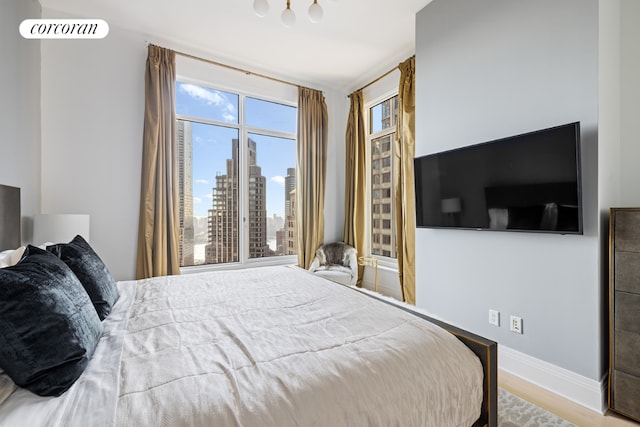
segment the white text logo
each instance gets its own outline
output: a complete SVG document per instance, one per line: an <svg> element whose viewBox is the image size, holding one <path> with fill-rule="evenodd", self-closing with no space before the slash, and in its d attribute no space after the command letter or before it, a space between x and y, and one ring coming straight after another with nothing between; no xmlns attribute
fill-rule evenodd
<svg viewBox="0 0 640 427"><path fill-rule="evenodd" d="M106 21L99 19L26 19L20 24L19 29L20 33L24 38L31 39L100 39L105 37L109 31L109 27Z"/></svg>

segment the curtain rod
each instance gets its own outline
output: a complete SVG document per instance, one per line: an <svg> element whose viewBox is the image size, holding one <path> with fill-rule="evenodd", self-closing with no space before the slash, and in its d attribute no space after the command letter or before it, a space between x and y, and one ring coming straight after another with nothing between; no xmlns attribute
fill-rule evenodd
<svg viewBox="0 0 640 427"><path fill-rule="evenodd" d="M397 69L398 69L399 65L397 65L375 79L366 84L359 89L353 92L361 91L375 83L379 81ZM412 57L406 58L409 59L415 56L415 55L410 56ZM349 97L350 95L346 96Z"/></svg>
<svg viewBox="0 0 640 427"><path fill-rule="evenodd" d="M173 51L178 55L207 63L217 66L225 68L244 73L244 74L264 78L276 82L293 86L297 87L301 87L301 85L262 74L251 71L237 67L225 64L211 60L199 57L193 55L178 51Z"/></svg>
<svg viewBox="0 0 640 427"><path fill-rule="evenodd" d="M397 66L396 66L386 72L375 79L366 84L359 89L354 92L361 91L379 81L394 71L399 67Z"/></svg>

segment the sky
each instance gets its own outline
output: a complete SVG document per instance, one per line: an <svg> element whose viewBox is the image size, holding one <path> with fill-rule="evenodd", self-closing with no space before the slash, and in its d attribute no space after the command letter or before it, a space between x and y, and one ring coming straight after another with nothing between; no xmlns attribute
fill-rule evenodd
<svg viewBox="0 0 640 427"><path fill-rule="evenodd" d="M246 97L245 114L247 125L252 128L249 137L256 142L257 154L257 165L262 167L262 175L266 177L267 189L267 216L277 215L284 218L284 179L288 168L295 168L295 140L258 134L260 129L296 134L296 108L248 97ZM226 160L231 159L233 139L238 139L239 130L231 127L197 123L192 123L193 181L194 216L207 216L207 211L212 205L212 189L215 185L215 177L219 174L226 175ZM238 95L177 81L176 88L176 113L231 124L238 124L240 99Z"/></svg>

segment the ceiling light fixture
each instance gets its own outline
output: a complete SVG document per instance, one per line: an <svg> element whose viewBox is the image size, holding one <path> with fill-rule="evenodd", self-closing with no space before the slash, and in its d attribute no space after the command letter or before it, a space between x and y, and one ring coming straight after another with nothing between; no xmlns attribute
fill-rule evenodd
<svg viewBox="0 0 640 427"><path fill-rule="evenodd" d="M295 23L296 16L290 6L290 0L287 0L285 8L281 15L281 19L285 27L292 27ZM317 0L314 0L308 10L308 14L309 20L313 23L319 22L322 18L323 14L323 10ZM269 10L269 5L267 0L254 0L253 7L255 12L259 17L263 17L267 15Z"/></svg>

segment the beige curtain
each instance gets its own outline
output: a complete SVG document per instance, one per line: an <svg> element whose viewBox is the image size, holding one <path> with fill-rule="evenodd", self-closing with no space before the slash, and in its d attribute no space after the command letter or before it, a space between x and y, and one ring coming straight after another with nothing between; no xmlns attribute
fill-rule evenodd
<svg viewBox="0 0 640 427"><path fill-rule="evenodd" d="M361 90L350 94L350 108L345 139L346 143L345 184L345 216L343 234L343 241L356 248L359 257L365 255L366 246L365 239L366 197L366 146L364 112L363 95ZM363 275L364 267L359 265L357 286L360 286Z"/></svg>
<svg viewBox="0 0 640 427"><path fill-rule="evenodd" d="M394 168L398 172L395 184L395 200L397 256L399 277L403 292L403 298L407 303L415 304L415 190L413 165L415 149L415 56L398 65L401 73L399 88L398 116L395 145Z"/></svg>
<svg viewBox="0 0 640 427"><path fill-rule="evenodd" d="M318 247L324 242L324 207L326 168L327 136L327 108L322 92L307 88L299 87L298 94L298 132L296 174L296 234L298 263L300 267L308 269Z"/></svg>
<svg viewBox="0 0 640 427"><path fill-rule="evenodd" d="M143 139L143 151L137 261L136 274L137 279L166 275L179 274L178 237L178 197L175 134L175 81L176 77L175 52L157 46L149 45L145 76L145 109Z"/></svg>

